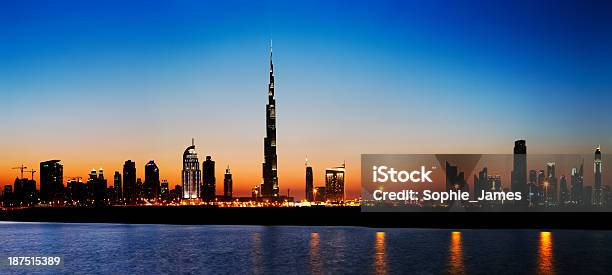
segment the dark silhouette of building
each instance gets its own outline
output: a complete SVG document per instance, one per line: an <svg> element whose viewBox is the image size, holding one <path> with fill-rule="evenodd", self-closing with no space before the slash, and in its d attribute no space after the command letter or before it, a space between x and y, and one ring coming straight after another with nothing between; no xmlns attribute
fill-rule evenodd
<svg viewBox="0 0 612 275"><path fill-rule="evenodd" d="M570 195L567 184L567 180L565 175L562 175L559 180L559 190L560 188L559 197L559 204L562 205L568 204L570 200Z"/></svg>
<svg viewBox="0 0 612 275"><path fill-rule="evenodd" d="M2 205L5 207L15 206L17 203L14 197L13 189L11 185L5 185L3 191L2 201Z"/></svg>
<svg viewBox="0 0 612 275"><path fill-rule="evenodd" d="M473 184L474 188L473 197L475 198L479 197L483 190L486 191L491 191L491 187L489 186L489 182L488 171L487 167L485 167L477 174L479 175L474 175L474 180Z"/></svg>
<svg viewBox="0 0 612 275"><path fill-rule="evenodd" d="M171 192L171 197L173 201L178 202L183 198L183 191L182 186L177 184Z"/></svg>
<svg viewBox="0 0 612 275"><path fill-rule="evenodd" d="M546 177L545 186L546 201L548 205L552 204L554 205L558 203L558 180L556 176L556 165L554 162L546 163L546 169L547 173Z"/></svg>
<svg viewBox="0 0 612 275"><path fill-rule="evenodd" d="M171 200L170 197L170 193L169 184L167 180L162 180L160 186L160 197L162 201L167 202Z"/></svg>
<svg viewBox="0 0 612 275"><path fill-rule="evenodd" d="M325 188L326 196L326 200L332 202L340 202L344 201L345 181L345 163L341 166L326 169L326 183Z"/></svg>
<svg viewBox="0 0 612 275"><path fill-rule="evenodd" d="M537 193L537 200L540 205L544 205L546 199L545 196L545 188L546 190L545 183L545 174L544 170L540 170L538 171L537 172L537 183L536 187Z"/></svg>
<svg viewBox="0 0 612 275"><path fill-rule="evenodd" d="M593 201L593 205L598 206L602 206L602 170L602 169L601 149L599 145L596 149L595 153L594 164L594 188Z"/></svg>
<svg viewBox="0 0 612 275"><path fill-rule="evenodd" d="M537 204L539 191L538 190L538 184L537 186L538 178L538 172L539 171L531 169L533 170L529 170L528 177L528 197L526 198L528 201L530 206Z"/></svg>
<svg viewBox="0 0 612 275"><path fill-rule="evenodd" d="M100 168L99 171L97 179L94 183L94 204L97 206L107 205L108 204L107 197L107 181L104 176L104 172L102 168Z"/></svg>
<svg viewBox="0 0 612 275"><path fill-rule="evenodd" d="M458 167L450 165L448 161L445 162L446 172L446 191L456 191L454 192L460 191L469 192L467 182L465 178L464 172L459 172ZM453 203L453 200L449 200L449 202Z"/></svg>
<svg viewBox="0 0 612 275"><path fill-rule="evenodd" d="M121 203L123 200L123 195L122 176L120 172L115 170L113 179L114 195L114 199L115 203Z"/></svg>
<svg viewBox="0 0 612 275"><path fill-rule="evenodd" d="M87 183L87 202L84 204L89 205L100 206L108 204L107 197L107 182L104 176L104 172L102 168L100 168L98 173L95 169L91 169Z"/></svg>
<svg viewBox="0 0 612 275"><path fill-rule="evenodd" d="M263 177L262 192L262 197L278 197L279 193L279 189L277 171L277 159L276 148L277 144L276 139L276 108L274 82L274 74L272 58L272 44L270 50L270 67L268 93L268 103L266 106L266 137L264 137L264 162L262 166Z"/></svg>
<svg viewBox="0 0 612 275"><path fill-rule="evenodd" d="M95 193L94 195L95 190L95 186L97 182L98 177L97 172L96 168L92 169L88 176L89 176L87 180L87 204L92 206L95 202Z"/></svg>
<svg viewBox="0 0 612 275"><path fill-rule="evenodd" d="M13 184L13 192L15 200L18 205L28 206L29 205L33 205L36 199L36 182L32 180L25 178L15 178L15 182Z"/></svg>
<svg viewBox="0 0 612 275"><path fill-rule="evenodd" d="M123 195L124 199L127 204L135 204L137 196L136 191L136 163L130 160L126 160L124 164L123 169Z"/></svg>
<svg viewBox="0 0 612 275"><path fill-rule="evenodd" d="M527 149L525 140L517 140L514 145L513 166L513 170L511 174L511 190L514 192L521 192L522 198L521 200L517 200L515 204L521 205L525 205L526 199L524 198L528 198L527 171Z"/></svg>
<svg viewBox="0 0 612 275"><path fill-rule="evenodd" d="M136 199L136 203L140 203L142 202L142 198L144 198L144 186L143 182L141 178L137 178L135 187Z"/></svg>
<svg viewBox="0 0 612 275"><path fill-rule="evenodd" d="M305 190L305 192L306 200L311 202L314 201L314 187L313 170L311 166L309 164L307 160L306 161Z"/></svg>
<svg viewBox="0 0 612 275"><path fill-rule="evenodd" d="M63 203L64 198L63 194L64 190L63 181L63 166L60 162L60 160L51 160L49 161L45 161L40 163L40 198L42 202L55 202L60 201Z"/></svg>
<svg viewBox="0 0 612 275"><path fill-rule="evenodd" d="M80 178L76 178L68 181L66 190L66 196L69 203L75 206L84 206L88 205L88 189L86 184L82 182Z"/></svg>
<svg viewBox="0 0 612 275"><path fill-rule="evenodd" d="M202 165L203 169L202 170L202 193L201 198L206 201L211 201L215 199L216 191L215 163L210 156L206 156L206 158Z"/></svg>
<svg viewBox="0 0 612 275"><path fill-rule="evenodd" d="M160 190L160 183L159 168L152 159L145 166L145 174L144 191L144 195L147 199L152 200L156 200L159 198Z"/></svg>
<svg viewBox="0 0 612 275"><path fill-rule="evenodd" d="M592 205L592 201L593 187L591 186L584 186L583 189L583 205L586 206L586 205L590 206Z"/></svg>
<svg viewBox="0 0 612 275"><path fill-rule="evenodd" d="M321 186L319 187L315 187L314 192L314 201L317 202L324 202L326 199L326 187Z"/></svg>
<svg viewBox="0 0 612 275"><path fill-rule="evenodd" d="M200 198L200 192L201 172L199 166L199 161L197 155L195 151L195 144L192 138L192 145L186 148L183 154L182 184L182 199L196 199Z"/></svg>
<svg viewBox="0 0 612 275"><path fill-rule="evenodd" d="M232 174L229 166L228 164L224 177L224 198L228 199L232 199L233 195L233 183Z"/></svg>
<svg viewBox="0 0 612 275"><path fill-rule="evenodd" d="M612 209L612 193L609 185L603 185L602 188L602 207L610 209L611 207Z"/></svg>
<svg viewBox="0 0 612 275"><path fill-rule="evenodd" d="M584 162L583 161L579 168L572 168L571 179L571 199L572 203L581 205L584 203L583 200L583 186L584 182L583 171Z"/></svg>

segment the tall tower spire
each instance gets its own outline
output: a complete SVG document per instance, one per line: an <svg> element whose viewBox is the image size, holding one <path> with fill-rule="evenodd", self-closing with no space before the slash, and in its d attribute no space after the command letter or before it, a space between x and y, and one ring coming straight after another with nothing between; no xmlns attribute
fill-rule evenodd
<svg viewBox="0 0 612 275"><path fill-rule="evenodd" d="M278 197L279 191L277 172L276 135L276 109L274 88L274 73L272 55L272 40L270 40L270 70L268 90L268 103L266 106L266 135L264 138L264 162L262 165L263 182L262 187L262 197Z"/></svg>

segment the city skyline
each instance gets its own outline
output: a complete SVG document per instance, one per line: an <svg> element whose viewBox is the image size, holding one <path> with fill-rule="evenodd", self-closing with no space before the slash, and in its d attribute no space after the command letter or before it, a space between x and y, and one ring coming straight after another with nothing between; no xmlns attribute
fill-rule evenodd
<svg viewBox="0 0 612 275"><path fill-rule="evenodd" d="M10 169L22 164L36 168L42 160L62 159L65 177L86 176L90 169L104 167L108 178L128 160L136 161L137 178L144 178L144 164L153 159L159 167L160 177L173 185L181 183L181 153L192 138L196 139L200 161L210 154L220 167L232 166L235 195L248 196L253 186L261 183L262 144L268 67L268 40L273 37L277 69L279 194L286 194L288 188L300 199L304 193L304 158L307 153L313 169L314 187L325 184L324 169L346 162L346 189L348 198L359 196L359 160L361 153L510 153L508 143L520 138L530 141L530 153L591 153L594 145L612 149L612 131L607 123L612 116L610 84L611 44L603 29L610 20L598 8L537 4L524 6L510 3L502 9L482 3L474 12L446 3L389 2L348 4L317 2L294 4L278 2L227 4L205 4L188 1L182 4L151 3L144 12L142 3L109 2L103 6L68 1L46 9L30 9L23 3L2 3L0 20L7 31L0 44L0 98L3 135L0 139L0 185L12 184L19 171ZM216 169L216 179L223 179L223 169ZM510 9L515 19L502 16ZM585 24L587 18L601 24ZM223 194L218 181L216 194ZM482 26L493 25L494 32ZM506 108L507 101L517 103ZM351 13L337 13L348 8Z"/></svg>

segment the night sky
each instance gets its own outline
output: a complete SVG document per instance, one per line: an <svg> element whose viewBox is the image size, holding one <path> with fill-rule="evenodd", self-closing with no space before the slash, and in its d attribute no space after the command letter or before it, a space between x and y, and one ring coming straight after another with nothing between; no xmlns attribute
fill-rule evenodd
<svg viewBox="0 0 612 275"><path fill-rule="evenodd" d="M360 153L511 153L514 139L527 139L528 153L592 153L599 143L606 154L612 147L612 3L608 1L109 1L0 1L0 184L11 184L19 172L10 168L23 164L38 169L40 160L62 159L65 177L86 176L90 169L104 167L108 179L128 159L136 161L139 177L144 177L144 163L154 159L160 169L161 178L180 185L181 154L194 137L200 159L211 154L216 162L217 193L221 193L224 169L229 164L234 174L234 193L249 196L251 187L261 182L270 38L273 42L278 120L279 185L284 195L289 187L293 196L303 197L305 155L314 167L315 185L324 185L323 169L347 162L348 197L359 196Z"/></svg>

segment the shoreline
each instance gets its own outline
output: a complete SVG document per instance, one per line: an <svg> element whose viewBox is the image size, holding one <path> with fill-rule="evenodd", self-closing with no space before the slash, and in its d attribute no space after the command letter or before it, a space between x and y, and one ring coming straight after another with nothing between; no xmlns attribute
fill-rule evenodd
<svg viewBox="0 0 612 275"><path fill-rule="evenodd" d="M288 208L284 207L272 208L221 208L205 206L111 206L96 208L74 207L51 208L41 207L15 209L0 211L0 221L27 222L95 223L148 224L220 225L301 226L353 226L379 228L429 228L454 229L611 229L612 212L361 212L361 207L320 207Z"/></svg>

